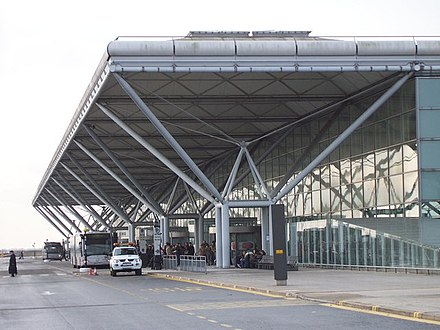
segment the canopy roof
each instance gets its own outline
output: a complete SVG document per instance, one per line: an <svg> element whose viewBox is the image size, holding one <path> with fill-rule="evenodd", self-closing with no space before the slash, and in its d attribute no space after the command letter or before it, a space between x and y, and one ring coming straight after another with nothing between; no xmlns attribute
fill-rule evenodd
<svg viewBox="0 0 440 330"><path fill-rule="evenodd" d="M363 38L357 37L329 38L311 37L308 31L290 31L280 32L263 31L259 32L192 32L184 38L118 38L110 43L39 186L33 201L33 207L82 204L103 205L102 199L97 196L97 191L114 201L122 201L134 197L127 185L136 191L138 182L159 204L177 177L176 172L163 162L166 160L200 184L212 197L212 201L220 199L196 173L198 168L207 177L206 169L229 155L236 155L242 145L253 146L269 135L344 102L384 90L406 72L414 71L418 74L430 74L440 69L440 38ZM159 153L159 157L112 119L112 114ZM125 186L114 177L124 178Z"/></svg>

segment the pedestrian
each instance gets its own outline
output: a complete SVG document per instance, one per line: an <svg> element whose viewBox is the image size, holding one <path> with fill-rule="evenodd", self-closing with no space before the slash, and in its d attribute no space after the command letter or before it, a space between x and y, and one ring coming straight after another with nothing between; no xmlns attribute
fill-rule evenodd
<svg viewBox="0 0 440 330"><path fill-rule="evenodd" d="M195 252L195 250L194 246L190 241L188 244L188 255L194 256Z"/></svg>
<svg viewBox="0 0 440 330"><path fill-rule="evenodd" d="M17 270L16 257L14 253L15 252L11 250L10 253L9 266L8 271L11 277L14 277L16 274L17 276Z"/></svg>

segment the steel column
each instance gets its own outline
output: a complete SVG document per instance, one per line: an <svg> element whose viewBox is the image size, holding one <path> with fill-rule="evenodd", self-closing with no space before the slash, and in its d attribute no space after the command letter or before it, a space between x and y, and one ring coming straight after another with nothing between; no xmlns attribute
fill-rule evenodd
<svg viewBox="0 0 440 330"><path fill-rule="evenodd" d="M216 239L216 252L217 268L223 268L223 252L222 254L223 249L222 220L222 210L221 205L216 205L215 208L215 217Z"/></svg>
<svg viewBox="0 0 440 330"><path fill-rule="evenodd" d="M226 203L221 206L221 217L222 239L222 268L230 268L230 231L229 227L230 223L229 218L229 208L228 203Z"/></svg>
<svg viewBox="0 0 440 330"><path fill-rule="evenodd" d="M268 216L269 234L269 250L265 252L268 253L270 254L268 255L273 255L274 248L273 235L273 228L272 209L272 205L269 205L267 209L268 209Z"/></svg>
<svg viewBox="0 0 440 330"><path fill-rule="evenodd" d="M161 229L162 234L163 244L168 243L166 242L173 243L170 241L169 226L169 218L166 216L162 216L161 219L162 228Z"/></svg>
<svg viewBox="0 0 440 330"><path fill-rule="evenodd" d="M195 234L196 243L195 241L196 252L197 252L197 248L200 247L202 242L203 242L204 232L204 220L203 216L200 215L198 219L196 219ZM216 256L216 258L218 254L216 248ZM216 242L216 246L217 248L217 240Z"/></svg>
<svg viewBox="0 0 440 330"><path fill-rule="evenodd" d="M261 248L263 250L267 253L267 252L271 251L269 247L268 241L272 241L272 237L269 234L269 207L266 206L261 208L261 239L262 243Z"/></svg>

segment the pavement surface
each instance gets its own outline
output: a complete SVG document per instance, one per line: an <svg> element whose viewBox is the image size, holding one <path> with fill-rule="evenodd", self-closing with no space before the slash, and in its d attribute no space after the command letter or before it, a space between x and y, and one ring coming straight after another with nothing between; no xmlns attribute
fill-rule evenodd
<svg viewBox="0 0 440 330"><path fill-rule="evenodd" d="M388 314L435 321L440 321L440 275L412 274L383 272L305 268L300 267L298 271L289 271L287 285L278 285L274 278L274 270L246 269L233 268L227 269L209 268L207 273L202 273L168 270L154 270L144 269L144 273L151 275L170 279L251 292L261 294L284 297L292 297L350 308Z"/></svg>

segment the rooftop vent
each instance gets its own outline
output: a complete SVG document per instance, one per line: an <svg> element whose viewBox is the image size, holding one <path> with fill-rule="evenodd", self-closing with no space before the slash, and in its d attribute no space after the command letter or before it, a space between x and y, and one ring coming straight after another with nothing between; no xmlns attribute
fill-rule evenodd
<svg viewBox="0 0 440 330"><path fill-rule="evenodd" d="M227 37L234 38L240 38L249 37L250 32L248 31L190 31L187 36L187 37L192 38L210 37L227 38Z"/></svg>
<svg viewBox="0 0 440 330"><path fill-rule="evenodd" d="M245 31L190 31L187 36L187 38L250 38L307 38L312 31L275 31L271 30L269 31L251 31L253 32Z"/></svg>
<svg viewBox="0 0 440 330"><path fill-rule="evenodd" d="M251 33L253 38L264 37L272 37L270 38L279 37L283 37L281 38L290 37L295 37L304 38L309 37L310 32L312 31L252 31Z"/></svg>

